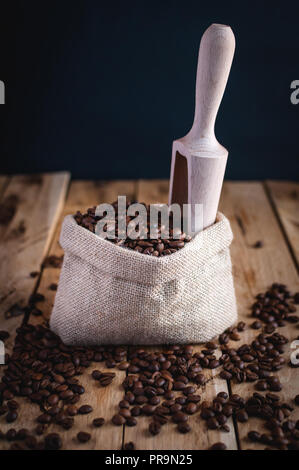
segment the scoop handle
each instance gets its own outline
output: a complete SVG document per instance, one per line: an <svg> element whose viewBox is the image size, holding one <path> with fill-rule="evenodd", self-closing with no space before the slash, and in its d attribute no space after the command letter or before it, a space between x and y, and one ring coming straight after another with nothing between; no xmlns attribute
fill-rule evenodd
<svg viewBox="0 0 299 470"><path fill-rule="evenodd" d="M189 145L194 149L198 146L202 147L202 139L215 141L214 127L217 114L224 92L228 78L235 50L235 38L232 30L229 26L217 24L212 24L205 32L202 37L200 45L198 61L196 87L196 99L194 123L190 131L186 137Z"/></svg>

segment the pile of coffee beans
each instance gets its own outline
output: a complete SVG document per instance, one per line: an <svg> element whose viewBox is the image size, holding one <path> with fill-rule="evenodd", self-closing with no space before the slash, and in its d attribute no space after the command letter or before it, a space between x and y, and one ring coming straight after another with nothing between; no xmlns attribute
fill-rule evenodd
<svg viewBox="0 0 299 470"><path fill-rule="evenodd" d="M159 257L173 254L184 247L192 238L181 232L181 227L173 227L172 218L170 213L170 220L169 237L166 239L161 237L161 231L162 227L160 218L158 221L157 234L157 239L150 239L150 221L149 219L150 209L149 205L144 204L148 215L146 227L139 228L143 235L142 238L132 239L133 237L128 236L124 239L118 238L119 234L118 227L118 203L114 202L112 205L114 208L116 216L116 221L111 220L111 222L106 224L104 228L107 233L115 225L115 238L106 238L111 242L119 246L139 252L149 256ZM88 208L87 212L83 214L79 211L73 216L78 224L83 227L94 233L96 225L105 215L101 217L95 215L96 207ZM126 234L130 233L129 225L131 221L135 219L136 215L132 216L126 216L125 225L126 223ZM127 201L127 209L130 204L137 202L135 201ZM180 233L179 238L175 237L176 233Z"/></svg>
<svg viewBox="0 0 299 470"><path fill-rule="evenodd" d="M105 371L94 367L90 378L96 387L106 387L113 383L116 373L106 369L116 369L127 372L123 384L123 396L116 413L110 418L115 426L136 426L140 416L148 417L148 437L158 435L167 423L172 424L178 433L188 434L197 423L189 418L196 413L205 422L207 429L225 433L230 431L227 421L231 418L240 423L248 423L253 416L264 421L265 433L253 430L248 433L248 442L257 442L270 448L299 450L299 420L292 419L293 408L299 405L299 395L295 396L292 403L284 403L278 394L283 389L277 374L281 368L288 366L283 355L288 339L276 331L281 321L295 323L293 306L299 301L299 294L291 295L282 284L273 284L265 294L258 294L257 301L260 305L257 313L256 301L251 313L265 326L249 344L233 347L232 343L238 342L247 327L243 321L220 335L217 340L208 342L199 350L191 346L173 345L157 351L136 347L127 349L122 347L105 346L90 348L66 346L47 326L34 326L25 322L18 330L12 354L6 357L7 364L0 385L0 413L7 423L17 423L21 404L18 398L22 397L39 406L40 412L34 430L10 428L5 434L0 431L0 438L12 442L11 449L59 449L64 447L60 433L46 433L50 423L71 432L77 416L91 414L94 429L105 425L104 418L98 417L90 404L82 402L85 390L79 378L87 368L95 364L104 363ZM246 399L238 395L221 392L210 402L202 401L201 394L208 380L212 380L208 370L217 370L219 378L239 383L252 381L256 390ZM91 429L81 429L76 435L77 445L87 443L92 437ZM269 303L284 317L270 318ZM225 444L218 442L212 446L211 450L225 450ZM0 331L0 338L4 341L9 337L8 332ZM134 443L130 442L123 447L129 451L135 448ZM32 307L41 296L36 294L31 299ZM268 330L270 324L274 329Z"/></svg>

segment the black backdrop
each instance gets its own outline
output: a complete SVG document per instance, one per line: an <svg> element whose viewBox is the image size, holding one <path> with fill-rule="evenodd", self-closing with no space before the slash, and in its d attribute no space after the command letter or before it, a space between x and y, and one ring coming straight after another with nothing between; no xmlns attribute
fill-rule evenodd
<svg viewBox="0 0 299 470"><path fill-rule="evenodd" d="M290 83L299 78L299 2L227 1L111 1L106 4L99 0L23 1L1 2L0 21L0 78L6 84L6 104L0 107L0 173L34 172L70 169L75 178L140 178L168 177L169 173L172 140L185 134L193 120L195 77L199 42L203 32L213 22L231 24L236 37L237 48L229 82L219 113L216 128L218 140L231 151L226 176L235 179L285 178L299 179L298 123L299 105L292 105L290 99Z"/></svg>

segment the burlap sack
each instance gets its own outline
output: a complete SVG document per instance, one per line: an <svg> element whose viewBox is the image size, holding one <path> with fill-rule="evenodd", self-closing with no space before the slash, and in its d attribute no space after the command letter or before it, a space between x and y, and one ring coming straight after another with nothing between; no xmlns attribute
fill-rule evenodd
<svg viewBox="0 0 299 470"><path fill-rule="evenodd" d="M77 224L72 216L67 216L64 220L60 240L65 253L58 289L50 322L51 329L60 336L66 344L79 345L124 344L159 344L198 343L207 341L222 332L236 321L237 314L229 248L233 237L228 220L219 212L216 224L201 232L182 249L171 255L159 258L149 256L117 246L108 241L104 240Z"/></svg>

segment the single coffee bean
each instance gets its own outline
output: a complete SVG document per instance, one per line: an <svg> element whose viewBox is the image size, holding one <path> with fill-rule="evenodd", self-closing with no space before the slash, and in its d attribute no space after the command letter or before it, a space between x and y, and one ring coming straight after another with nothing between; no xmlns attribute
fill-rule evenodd
<svg viewBox="0 0 299 470"><path fill-rule="evenodd" d="M125 424L126 420L124 417L119 414L117 414L113 416L112 421L114 425L120 426L124 424Z"/></svg>
<svg viewBox="0 0 299 470"><path fill-rule="evenodd" d="M17 436L17 431L14 429L13 428L9 429L6 433L6 438L9 442L10 441L16 440Z"/></svg>
<svg viewBox="0 0 299 470"><path fill-rule="evenodd" d="M210 450L215 451L222 451L227 449L226 445L224 443L220 442L213 444L210 448Z"/></svg>
<svg viewBox="0 0 299 470"><path fill-rule="evenodd" d="M88 442L91 438L91 434L90 434L86 432L81 431L77 434L77 438L79 442L84 443Z"/></svg>
<svg viewBox="0 0 299 470"><path fill-rule="evenodd" d="M182 422L178 424L177 428L180 433L185 434L191 431L191 429L190 425L186 422Z"/></svg>
<svg viewBox="0 0 299 470"><path fill-rule="evenodd" d="M236 417L238 421L242 423L247 422L249 418L247 412L245 410L241 410L237 412Z"/></svg>
<svg viewBox="0 0 299 470"><path fill-rule="evenodd" d="M191 403L188 403L184 409L184 411L188 414L192 415L193 414L197 411L197 405L195 403L189 402Z"/></svg>
<svg viewBox="0 0 299 470"><path fill-rule="evenodd" d="M45 438L45 449L48 450L59 450L62 446L62 441L60 435L56 433L50 433L52 434L48 434Z"/></svg>
<svg viewBox="0 0 299 470"><path fill-rule="evenodd" d="M89 405L83 405L78 409L78 413L81 414L88 414L92 412L93 410L93 408Z"/></svg>
<svg viewBox="0 0 299 470"><path fill-rule="evenodd" d="M259 442L261 439L261 434L259 432L255 431L250 431L248 434L248 438L253 442Z"/></svg>
<svg viewBox="0 0 299 470"><path fill-rule="evenodd" d="M76 415L78 410L77 410L76 406L72 405L69 405L66 410L68 415L70 416L74 416Z"/></svg>
<svg viewBox="0 0 299 470"><path fill-rule="evenodd" d="M124 450L128 450L130 451L135 450L135 444L133 442L129 442L124 445Z"/></svg>
<svg viewBox="0 0 299 470"><path fill-rule="evenodd" d="M14 410L10 410L6 415L6 421L7 423L11 423L17 420L18 416L18 413Z"/></svg>
<svg viewBox="0 0 299 470"><path fill-rule="evenodd" d="M105 419L103 418L95 418L92 423L94 427L99 427L103 426L104 422L105 424Z"/></svg>
<svg viewBox="0 0 299 470"><path fill-rule="evenodd" d="M161 429L161 425L156 421L152 421L149 425L149 431L152 435L156 435L160 433Z"/></svg>
<svg viewBox="0 0 299 470"><path fill-rule="evenodd" d="M181 411L179 411L172 416L172 421L175 423L180 423L185 422L189 419L188 418L187 414L186 414Z"/></svg>
<svg viewBox="0 0 299 470"><path fill-rule="evenodd" d="M208 419L207 422L208 429L212 429L214 430L218 428L219 426L219 424L216 418L214 417L212 417Z"/></svg>
<svg viewBox="0 0 299 470"><path fill-rule="evenodd" d="M126 425L132 427L137 425L137 421L134 417L130 416L131 417L126 418Z"/></svg>

